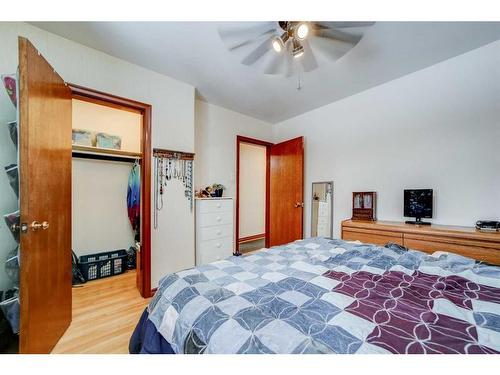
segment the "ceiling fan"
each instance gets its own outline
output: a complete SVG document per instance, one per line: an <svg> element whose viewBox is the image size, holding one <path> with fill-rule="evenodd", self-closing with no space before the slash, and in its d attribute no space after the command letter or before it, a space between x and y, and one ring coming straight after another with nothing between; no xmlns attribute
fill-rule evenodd
<svg viewBox="0 0 500 375"><path fill-rule="evenodd" d="M320 52L334 60L338 59L357 44L361 39L363 35L361 28L371 26L376 22L337 22L273 21L255 23L249 26L240 24L238 26L220 27L218 31L221 38L231 52L247 51L242 56L241 62L246 65L253 65L270 53L272 53L264 67L264 74L284 74L289 77L301 68L306 73L319 67L313 50Z"/></svg>

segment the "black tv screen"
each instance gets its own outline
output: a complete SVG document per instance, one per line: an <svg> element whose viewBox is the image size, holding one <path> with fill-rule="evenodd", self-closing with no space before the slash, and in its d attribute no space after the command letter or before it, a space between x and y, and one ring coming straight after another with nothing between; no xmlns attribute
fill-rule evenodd
<svg viewBox="0 0 500 375"><path fill-rule="evenodd" d="M427 218L432 218L433 208L433 189L412 189L410 190L404 190L404 217Z"/></svg>

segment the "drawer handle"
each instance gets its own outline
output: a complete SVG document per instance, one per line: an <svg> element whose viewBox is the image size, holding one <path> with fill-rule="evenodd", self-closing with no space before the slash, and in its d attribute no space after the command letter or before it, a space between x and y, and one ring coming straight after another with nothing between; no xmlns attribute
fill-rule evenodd
<svg viewBox="0 0 500 375"><path fill-rule="evenodd" d="M219 202L217 205L217 208L221 208L221 204Z"/></svg>
<svg viewBox="0 0 500 375"><path fill-rule="evenodd" d="M215 219L219 222L221 221L221 217L219 216Z"/></svg>
<svg viewBox="0 0 500 375"><path fill-rule="evenodd" d="M220 248L221 246L220 242L219 244L218 242L216 245L217 248Z"/></svg>
<svg viewBox="0 0 500 375"><path fill-rule="evenodd" d="M216 234L219 235L222 233L221 230L217 230Z"/></svg>

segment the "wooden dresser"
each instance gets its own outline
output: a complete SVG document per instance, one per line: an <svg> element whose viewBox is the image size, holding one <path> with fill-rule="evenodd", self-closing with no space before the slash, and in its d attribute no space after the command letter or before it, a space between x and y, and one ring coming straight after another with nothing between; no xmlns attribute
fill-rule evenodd
<svg viewBox="0 0 500 375"><path fill-rule="evenodd" d="M196 222L196 265L198 266L226 258L232 255L234 251L233 203L232 198L196 198L196 214L195 218Z"/></svg>
<svg viewBox="0 0 500 375"><path fill-rule="evenodd" d="M400 222L380 221L362 221L344 220L341 227L341 238L345 240L358 240L362 242L383 245L389 242L396 243L409 248L431 253L438 251L443 251L455 253L489 263L500 265L500 232L483 232L471 227L467 227L436 225L429 225L419 226Z"/></svg>

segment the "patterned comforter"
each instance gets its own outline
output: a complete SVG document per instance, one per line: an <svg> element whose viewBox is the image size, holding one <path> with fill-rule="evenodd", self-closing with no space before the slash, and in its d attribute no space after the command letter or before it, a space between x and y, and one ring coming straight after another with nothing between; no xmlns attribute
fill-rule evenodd
<svg viewBox="0 0 500 375"><path fill-rule="evenodd" d="M372 245L319 238L313 238L259 251L247 256L235 257L169 275L161 280L159 288L148 309L149 318L176 353L498 353L500 349L500 267L477 264L471 259L448 253L428 255L418 251L393 250Z"/></svg>

